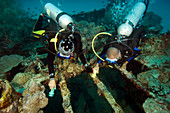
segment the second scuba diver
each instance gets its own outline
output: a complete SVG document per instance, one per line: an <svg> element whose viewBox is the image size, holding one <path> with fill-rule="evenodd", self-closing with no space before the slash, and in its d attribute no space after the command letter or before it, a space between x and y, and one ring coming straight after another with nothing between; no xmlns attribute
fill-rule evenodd
<svg viewBox="0 0 170 113"><path fill-rule="evenodd" d="M125 21L126 19L125 23L121 24L118 28L117 30L118 34L115 36L113 36L109 33L105 33L105 34L109 34L109 38L106 40L106 44L104 47L103 51L98 55L97 54L94 50L94 49L93 45L92 48L95 54L98 56L97 63L93 70L96 70L94 74L99 73L99 65L101 62L102 61L106 61L107 63L110 67L114 67L114 65L118 65L126 69L126 66L129 61L139 55L140 51L137 47L138 47L140 39L144 34L145 33L144 28L143 26L137 27L136 26L140 19L145 15L149 2L149 0L145 0L145 2L139 2L135 4L130 13L126 16ZM135 29L134 31L132 30Z"/></svg>

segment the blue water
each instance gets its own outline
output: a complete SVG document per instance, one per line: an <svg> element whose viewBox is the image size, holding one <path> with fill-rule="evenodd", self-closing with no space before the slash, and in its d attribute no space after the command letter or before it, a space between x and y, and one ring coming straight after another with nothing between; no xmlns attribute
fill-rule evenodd
<svg viewBox="0 0 170 113"><path fill-rule="evenodd" d="M45 2L50 2L54 4L62 10L70 14L72 14L79 13L83 11L84 12L93 11L95 9L99 10L97 9L105 8L108 2L108 0L42 0ZM170 0L150 0L150 2L149 6L148 11L152 11L156 14L162 17L162 21L161 25L164 27L162 31L163 32L168 32L166 31L170 30L170 22L169 17L170 19L170 12L169 14L170 8ZM39 0L17 0L19 4L20 2L21 4L21 8L23 8L25 10L30 12L31 13L38 13L42 12L43 8ZM130 2L131 1L133 2L134 0L126 0Z"/></svg>
<svg viewBox="0 0 170 113"><path fill-rule="evenodd" d="M95 9L100 9L105 7L107 3L107 0L43 0L45 3L50 2L52 3L62 10L70 14L82 12L81 11L87 12L90 11L93 11ZM22 8L26 9L24 10L28 10L29 7L31 13L36 12L42 11L42 7L40 1L41 0L24 0L24 3L23 0L18 0L18 3L19 1L22 5Z"/></svg>
<svg viewBox="0 0 170 113"><path fill-rule="evenodd" d="M162 31L162 32L166 32L166 31L170 30L170 11L169 13L170 9L170 0L151 0L152 2L150 4L148 8L148 11L152 11L156 14L160 16L161 16L162 20L161 26L162 25L164 27Z"/></svg>

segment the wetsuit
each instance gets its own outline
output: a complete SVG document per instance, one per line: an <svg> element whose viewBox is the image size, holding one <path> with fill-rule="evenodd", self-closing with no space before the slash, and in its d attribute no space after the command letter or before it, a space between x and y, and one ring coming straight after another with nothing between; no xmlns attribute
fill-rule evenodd
<svg viewBox="0 0 170 113"><path fill-rule="evenodd" d="M48 26L46 26L46 27L42 28L43 17L40 15L33 30L33 34L37 38L41 37L42 34L43 34L43 36L46 38L49 44L49 48L48 48L51 52L48 51L48 55L47 58L48 58L48 69L49 69L49 76L51 78L55 77L54 66L53 62L55 58L55 55L53 53L56 53L55 47L54 47L54 42L51 42L50 40L55 37L56 33L57 33L57 26L55 25L55 23L53 23L53 25L48 25ZM72 40L74 44L75 47L74 52L78 55L82 63L85 65L86 64L86 60L84 56L84 54L80 54L83 50L82 50L82 42L81 42L81 37L80 34L76 32L73 33L74 39ZM58 40L57 40L57 48L58 48L60 42L62 39L68 38L68 37L72 32L64 31L60 33L59 36L57 37ZM50 32L50 31L56 31L55 33L54 32ZM44 33L46 32L46 34L43 34ZM53 53L50 53L53 52Z"/></svg>
<svg viewBox="0 0 170 113"><path fill-rule="evenodd" d="M106 40L106 45L101 53L101 54L98 55L104 57L104 54L106 57L106 53L108 49L108 48L113 47L114 47L120 50L122 58L121 56L121 59L120 59L115 63L121 66L129 59L129 60L135 56L137 56L140 52L136 47L138 46L140 39L143 35L144 33L144 29L141 25L141 27L136 29L137 30L134 30L130 36L125 38L125 40L124 42L122 38L122 43L118 42L111 43L114 41L118 41L116 40L118 39L111 37L110 38ZM100 61L99 57L97 60L100 62Z"/></svg>

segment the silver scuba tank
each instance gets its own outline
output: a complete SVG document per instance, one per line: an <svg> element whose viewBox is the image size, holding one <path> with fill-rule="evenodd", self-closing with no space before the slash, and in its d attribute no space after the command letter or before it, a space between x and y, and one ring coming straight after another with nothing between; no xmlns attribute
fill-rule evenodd
<svg viewBox="0 0 170 113"><path fill-rule="evenodd" d="M46 3L44 6L44 8L47 14L56 22L58 22L59 26L63 27L61 28L67 29L68 25L73 23L73 21L71 17L66 13L62 11L54 5L51 3Z"/></svg>
<svg viewBox="0 0 170 113"><path fill-rule="evenodd" d="M146 7L145 3L141 2L137 2L133 7L129 13L125 18L126 20L126 22L122 24L118 27L118 31L117 31L119 35L130 36L131 32L132 34L133 28L135 28L137 24L142 17L146 9Z"/></svg>

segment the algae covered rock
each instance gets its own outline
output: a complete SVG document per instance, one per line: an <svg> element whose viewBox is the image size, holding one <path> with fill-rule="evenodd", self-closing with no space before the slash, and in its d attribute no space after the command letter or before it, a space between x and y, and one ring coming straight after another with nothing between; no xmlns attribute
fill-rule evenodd
<svg viewBox="0 0 170 113"><path fill-rule="evenodd" d="M164 100L149 98L147 99L146 99L145 103L144 101L143 107L146 113L169 113L168 106L168 104L164 104L167 102L164 102Z"/></svg>
<svg viewBox="0 0 170 113"><path fill-rule="evenodd" d="M23 91L23 98L21 98L22 103L22 107L18 109L20 110L18 111L22 111L24 113L37 113L42 110L40 110L40 109L45 107L48 103L48 98L46 98L46 96L44 92L45 88L44 86L37 82L36 83L36 79L34 82L30 83L26 90Z"/></svg>
<svg viewBox="0 0 170 113"><path fill-rule="evenodd" d="M0 78L3 78L4 74L9 71L14 67L18 66L23 60L23 56L17 55L6 55L0 58Z"/></svg>
<svg viewBox="0 0 170 113"><path fill-rule="evenodd" d="M0 101L0 109L5 112L9 106L21 96L20 93L18 93L13 89L8 80L6 80L0 79L0 91L1 89L0 96L1 94Z"/></svg>
<svg viewBox="0 0 170 113"><path fill-rule="evenodd" d="M30 73L17 73L14 77L12 81L10 82L17 83L20 85L24 85L29 79L32 79L30 78L34 75Z"/></svg>

